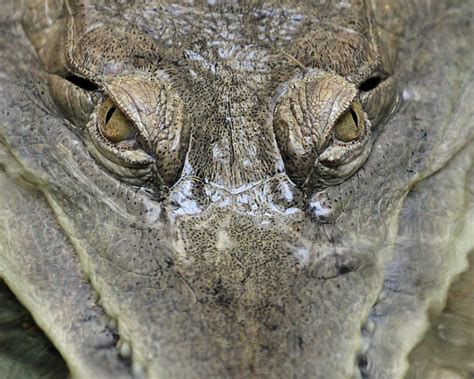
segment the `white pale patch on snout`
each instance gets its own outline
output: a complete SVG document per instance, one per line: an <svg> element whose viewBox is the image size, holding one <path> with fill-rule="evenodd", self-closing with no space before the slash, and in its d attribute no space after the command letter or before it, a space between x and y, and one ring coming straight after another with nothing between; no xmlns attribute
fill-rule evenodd
<svg viewBox="0 0 474 379"><path fill-rule="evenodd" d="M335 4L337 9L351 8L351 3L347 0L343 0Z"/></svg>
<svg viewBox="0 0 474 379"><path fill-rule="evenodd" d="M307 215L311 217L311 219L323 224L330 223L334 222L341 213L342 209L341 203L331 203L324 192L319 192L314 194L308 203L305 211Z"/></svg>
<svg viewBox="0 0 474 379"><path fill-rule="evenodd" d="M309 261L309 255L310 257L309 251L305 248L297 248L292 254L293 254L293 256L297 261L300 266L305 266Z"/></svg>
<svg viewBox="0 0 474 379"><path fill-rule="evenodd" d="M405 88L402 93L402 97L404 101L418 101L421 99L421 95L418 90L417 88L413 88L407 87L409 88Z"/></svg>
<svg viewBox="0 0 474 379"><path fill-rule="evenodd" d="M243 167L251 167L253 165L252 161L248 159L244 159L242 162Z"/></svg>
<svg viewBox="0 0 474 379"><path fill-rule="evenodd" d="M290 202L294 200L294 195L292 190L289 185L290 184L283 182L285 183L281 183L279 187L281 191L281 194L286 201Z"/></svg>
<svg viewBox="0 0 474 379"><path fill-rule="evenodd" d="M257 198L254 193L243 192L239 194L235 195L235 203L239 210L243 211L245 214L253 216L257 215L259 211L261 204L257 200Z"/></svg>
<svg viewBox="0 0 474 379"><path fill-rule="evenodd" d="M217 144L215 144L212 149L213 159L219 161L227 161L227 155L221 147Z"/></svg>
<svg viewBox="0 0 474 379"><path fill-rule="evenodd" d="M154 205L150 206L149 206L146 208L147 210L145 214L146 216L146 221L151 224L157 223L159 219L161 214L161 208Z"/></svg>
<svg viewBox="0 0 474 379"><path fill-rule="evenodd" d="M197 202L193 200L188 199L186 200L185 200L180 203L180 207L174 211L175 216L176 215L190 215L197 214L201 212L201 208L199 207Z"/></svg>
<svg viewBox="0 0 474 379"><path fill-rule="evenodd" d="M321 201L317 200L318 201L313 201L309 202L309 207L311 210L314 216L324 218L328 217L331 213L331 209L326 206L322 205Z"/></svg>
<svg viewBox="0 0 474 379"><path fill-rule="evenodd" d="M202 208L200 206L198 202L195 198L195 194L193 192L193 183L190 181L183 181L180 186L178 191L175 192L173 198L174 202L179 205L173 211L173 215L194 215L202 212Z"/></svg>
<svg viewBox="0 0 474 379"><path fill-rule="evenodd" d="M175 261L180 263L184 263L188 262L188 256L186 252L186 247L182 239L183 238L177 238L172 240L171 245Z"/></svg>
<svg viewBox="0 0 474 379"><path fill-rule="evenodd" d="M332 243L328 241L310 239L300 236L297 242L287 244L289 256L289 258L293 257L294 260L292 264L296 263L296 267L300 270L302 270L313 267L315 263L321 262L331 256L334 256L334 247Z"/></svg>
<svg viewBox="0 0 474 379"><path fill-rule="evenodd" d="M227 229L219 229L216 235L216 242L215 246L217 251L221 252L232 249L235 244L231 237L230 237L229 233Z"/></svg>

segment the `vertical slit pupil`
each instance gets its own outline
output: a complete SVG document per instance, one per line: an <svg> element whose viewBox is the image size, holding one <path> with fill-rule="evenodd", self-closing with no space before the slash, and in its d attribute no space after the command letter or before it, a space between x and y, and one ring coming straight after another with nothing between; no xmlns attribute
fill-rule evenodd
<svg viewBox="0 0 474 379"><path fill-rule="evenodd" d="M106 125L110 120L112 118L113 114L114 113L116 109L115 107L111 107L107 112L105 121Z"/></svg>
<svg viewBox="0 0 474 379"><path fill-rule="evenodd" d="M356 112L351 108L350 111L352 118L356 126L358 125L358 120Z"/></svg>

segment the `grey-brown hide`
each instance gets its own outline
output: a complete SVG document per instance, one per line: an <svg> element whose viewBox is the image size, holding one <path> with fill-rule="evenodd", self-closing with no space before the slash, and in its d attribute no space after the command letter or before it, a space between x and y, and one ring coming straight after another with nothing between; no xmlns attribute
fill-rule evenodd
<svg viewBox="0 0 474 379"><path fill-rule="evenodd" d="M398 378L406 374L408 354L424 334L429 309L439 313L452 276L463 269L465 255L474 244L466 232L472 225L472 188L467 180L472 164L472 55L469 41L472 7L462 2L429 2L419 1L231 2L92 2L30 1L2 24L1 49L8 53L0 60L2 77L0 136L6 189L21 188L10 205L3 196L1 214L5 215L0 252L0 274L46 330L76 376L210 377L345 377ZM45 263L43 256L54 256L48 245L36 252L25 241L40 229L18 221L12 234L13 220L28 204L31 213L65 233L50 247L63 246L57 264ZM99 294L104 312L118 322L119 349L110 342L110 325L97 315L97 305L81 301L87 292ZM127 136L115 143L106 137L107 120L120 113L124 121L114 134ZM338 125L352 111L351 141L339 141ZM36 209L24 201L25 180L35 187ZM82 288L76 303L73 298L61 307L64 288ZM132 361L132 370L117 359L118 350ZM48 272L36 284L39 270ZM51 277L63 290L55 290Z"/></svg>

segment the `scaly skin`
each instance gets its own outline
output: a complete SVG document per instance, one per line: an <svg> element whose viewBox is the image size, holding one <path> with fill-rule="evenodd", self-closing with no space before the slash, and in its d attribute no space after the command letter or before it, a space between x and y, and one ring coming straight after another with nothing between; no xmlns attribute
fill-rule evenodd
<svg viewBox="0 0 474 379"><path fill-rule="evenodd" d="M75 377L205 378L209 377L250 378L401 378L408 370L408 355L429 328L428 316L441 312L452 278L467 267L466 255L474 248L472 166L474 155L472 40L472 1L384 1L266 2L68 1L27 1L20 3L2 0L3 20L0 26L0 128L2 180L0 215L0 275L60 351ZM467 376L470 362L456 370Z"/></svg>

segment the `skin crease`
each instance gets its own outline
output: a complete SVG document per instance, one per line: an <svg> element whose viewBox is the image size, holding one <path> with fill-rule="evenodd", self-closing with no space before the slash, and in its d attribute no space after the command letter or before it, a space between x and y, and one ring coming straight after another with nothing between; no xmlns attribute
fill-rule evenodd
<svg viewBox="0 0 474 379"><path fill-rule="evenodd" d="M228 378L378 378L425 377L439 369L466 378L472 370L472 358L455 365L441 361L426 367L415 361L409 367L409 355L428 330L430 319L441 313L453 278L467 268L466 256L474 247L472 162L474 158L472 73L472 4L464 1L384 1L176 2L26 1L20 4L2 0L0 78L0 162L2 169L0 204L0 275L58 349L75 377ZM443 341L469 351L473 342L447 339ZM113 140L107 139L107 119L112 120Z"/></svg>

